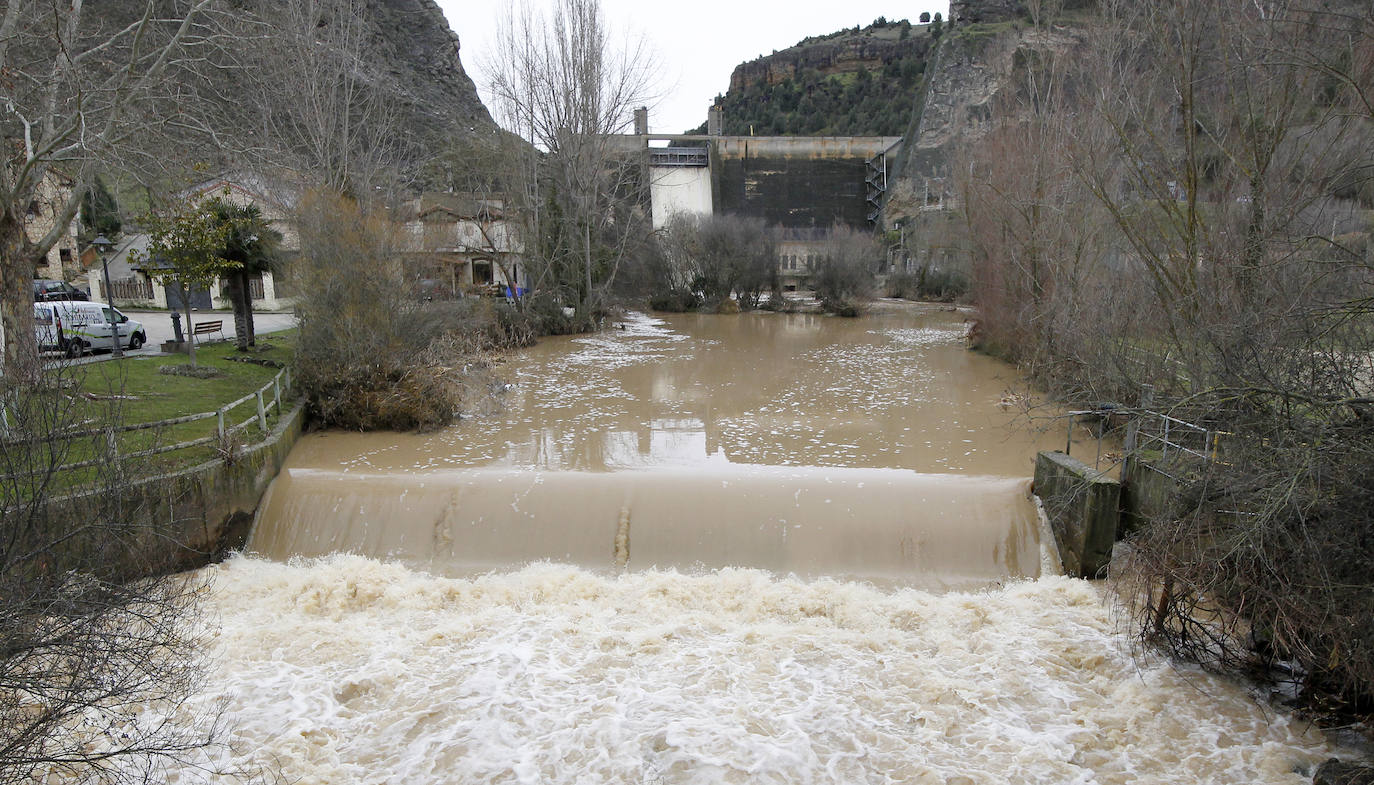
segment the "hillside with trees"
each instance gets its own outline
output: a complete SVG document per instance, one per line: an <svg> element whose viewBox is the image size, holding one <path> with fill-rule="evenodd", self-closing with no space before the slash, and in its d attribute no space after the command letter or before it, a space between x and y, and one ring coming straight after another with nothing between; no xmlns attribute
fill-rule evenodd
<svg viewBox="0 0 1374 785"><path fill-rule="evenodd" d="M795 46L735 67L728 92L715 100L724 109L724 132L729 135L901 135L907 127L932 45L942 32L944 20L938 19L926 25L880 18L867 27L846 29L823 36L806 38ZM704 124L694 132L705 133Z"/></svg>

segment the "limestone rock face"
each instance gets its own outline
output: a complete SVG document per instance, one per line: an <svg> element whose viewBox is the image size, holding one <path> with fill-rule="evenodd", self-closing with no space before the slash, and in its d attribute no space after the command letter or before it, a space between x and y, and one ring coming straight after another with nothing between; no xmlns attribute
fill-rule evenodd
<svg viewBox="0 0 1374 785"><path fill-rule="evenodd" d="M489 128L494 125L460 59L460 42L435 0L369 0L375 34L372 38L375 62L383 63L395 82L422 121L435 125L433 131L452 131L477 127Z"/></svg>
<svg viewBox="0 0 1374 785"><path fill-rule="evenodd" d="M460 59L460 41L435 0L358 0L356 20L361 22L364 39L361 53L365 63L364 81L370 81L390 99L392 115L413 159L421 162L455 138L474 132L492 132L497 128ZM198 100L223 103L221 133L232 137L253 134L265 125L252 115L259 110L250 99L236 104L237 98L256 94L255 82L278 79L291 83L292 74L243 74L227 67L200 74L188 90L202 97ZM145 10L145 0L103 0L99 3L87 3L83 25L92 33L118 29L138 19ZM223 19L260 19L269 25L286 22L282 0L213 0L211 12ZM273 41L246 37L241 47L273 47ZM214 161L216 150L203 150L203 158ZM190 139L188 145L203 144L203 140ZM243 122L244 128L232 128L234 122ZM244 60L253 63L252 51Z"/></svg>
<svg viewBox="0 0 1374 785"><path fill-rule="evenodd" d="M887 62L913 53L923 57L929 46L929 37L924 35L914 35L904 39L866 35L854 35L832 40L824 40L803 44L736 66L731 76L730 90L737 91L762 82L773 86L805 69L813 69L823 74L855 73L862 68L879 72Z"/></svg>
<svg viewBox="0 0 1374 785"><path fill-rule="evenodd" d="M899 176L917 181L947 178L959 145L973 144L982 138L990 127L989 122L1006 111L1017 90L1016 67L1035 53L1068 52L1081 43L1072 29L1038 30L1028 27L996 31L960 26L943 38L931 59L898 167Z"/></svg>

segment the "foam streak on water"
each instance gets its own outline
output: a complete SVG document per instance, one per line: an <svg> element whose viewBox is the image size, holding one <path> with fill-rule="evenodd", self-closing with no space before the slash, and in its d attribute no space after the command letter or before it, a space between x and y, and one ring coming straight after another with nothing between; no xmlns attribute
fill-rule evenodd
<svg viewBox="0 0 1374 785"><path fill-rule="evenodd" d="M648 570L611 578L574 567L545 564L469 580L438 578L354 555L288 565L241 557L218 567L214 597L222 622L214 691L203 700L227 698L243 765L251 761L278 765L288 781L319 783L1300 783L1298 770L1326 756L1328 750L1285 718L1265 714L1232 685L1149 660L1136 663L1124 649L1096 587L1056 576L975 594L877 590L854 582L783 580L755 570L725 570L698 576Z"/></svg>

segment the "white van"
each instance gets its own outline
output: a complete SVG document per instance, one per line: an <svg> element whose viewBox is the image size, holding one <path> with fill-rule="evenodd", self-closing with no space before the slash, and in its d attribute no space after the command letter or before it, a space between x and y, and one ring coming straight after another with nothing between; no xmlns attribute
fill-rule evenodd
<svg viewBox="0 0 1374 785"><path fill-rule="evenodd" d="M52 301L34 303L36 339L40 351L61 351L72 357L78 356L88 351L100 349L113 350L112 333L116 331L121 344L132 350L140 348L146 341L146 333L141 323L102 303L78 301ZM115 323L113 332L111 328L111 319Z"/></svg>

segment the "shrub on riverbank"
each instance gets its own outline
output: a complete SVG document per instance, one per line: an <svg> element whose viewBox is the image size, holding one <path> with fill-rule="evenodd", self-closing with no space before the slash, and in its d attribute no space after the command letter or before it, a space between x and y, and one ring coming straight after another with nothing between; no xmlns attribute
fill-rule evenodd
<svg viewBox="0 0 1374 785"><path fill-rule="evenodd" d="M886 297L935 302L953 302L965 296L968 292L969 283L967 277L960 271L952 269L931 269L923 268L915 272L901 272L890 274L885 281L884 289Z"/></svg>
<svg viewBox="0 0 1374 785"><path fill-rule="evenodd" d="M554 316L542 310L517 311L513 306L483 298L430 302L413 297L397 258L402 244L388 217L340 196L315 194L305 200L299 212L303 253L295 269L301 292L297 302L301 325L295 360L296 383L316 424L356 430L427 430L449 424L470 401L464 397L491 386L482 380L489 374L489 352L532 343L537 335L566 327L561 312Z"/></svg>
<svg viewBox="0 0 1374 785"><path fill-rule="evenodd" d="M743 310L757 309L769 293L779 293L777 234L760 219L735 216L715 216L699 217L680 214L672 219L664 230L656 236L655 247L646 250L642 266L650 307L659 311L682 312L698 309L713 313L733 307Z"/></svg>
<svg viewBox="0 0 1374 785"><path fill-rule="evenodd" d="M824 246L812 278L813 291L826 311L842 316L859 316L875 293L875 272L885 253L876 236L837 225L832 231Z"/></svg>

